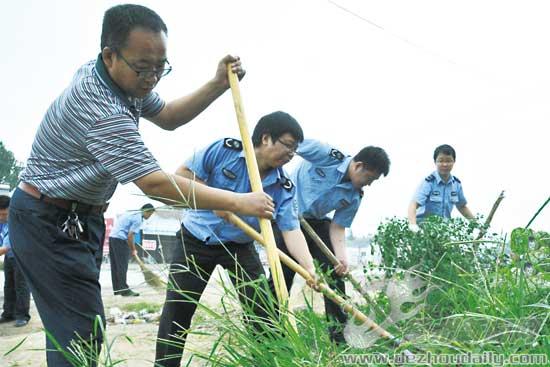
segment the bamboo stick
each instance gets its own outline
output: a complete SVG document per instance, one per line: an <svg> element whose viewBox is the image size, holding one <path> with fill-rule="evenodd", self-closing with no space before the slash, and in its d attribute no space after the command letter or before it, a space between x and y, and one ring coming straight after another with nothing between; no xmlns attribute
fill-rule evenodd
<svg viewBox="0 0 550 367"><path fill-rule="evenodd" d="M245 154L246 162L250 181L253 192L261 192L263 189L255 154L248 128L244 112L237 75L231 71L231 65L228 65L228 77L232 93L234 105L236 113ZM289 297L277 251L272 227L270 221L263 218L259 218L260 227L263 241L266 244L267 256L270 269L274 282L277 297L280 304L286 304Z"/></svg>
<svg viewBox="0 0 550 367"><path fill-rule="evenodd" d="M343 310L367 327L375 332L380 336L393 342L396 347L402 344L402 340L394 336L364 314L358 310L349 302L332 290L325 283L317 283L317 287L322 294L343 308ZM239 228L246 234L259 243L265 246L265 240L259 233L240 218L233 213L229 213L226 219ZM281 261L293 271L303 277L308 285L315 283L313 276L286 254L277 249L278 255Z"/></svg>

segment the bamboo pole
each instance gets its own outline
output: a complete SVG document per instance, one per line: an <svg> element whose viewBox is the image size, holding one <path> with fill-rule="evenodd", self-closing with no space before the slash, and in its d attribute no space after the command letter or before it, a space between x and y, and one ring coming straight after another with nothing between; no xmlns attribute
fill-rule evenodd
<svg viewBox="0 0 550 367"><path fill-rule="evenodd" d="M395 346L401 345L402 341L387 331L360 311L355 308L350 302L346 300L331 289L325 283L317 283L317 287L321 293L341 307L356 320L375 332L380 336L393 342ZM226 219L239 228L250 237L259 243L266 247L265 240L259 233L240 218L233 213L229 213ZM315 283L313 276L286 254L277 249L280 260L293 271L303 277L308 285Z"/></svg>
<svg viewBox="0 0 550 367"><path fill-rule="evenodd" d="M476 240L480 240L486 233L489 227L493 217L500 204L504 197L504 191L501 191L501 192L497 198L489 214L486 219L484 224L476 239Z"/></svg>
<svg viewBox="0 0 550 367"><path fill-rule="evenodd" d="M227 68L228 77L231 89L242 141L245 153L246 162L250 181L253 192L261 192L263 189L255 154L247 124L244 112L237 75L231 71L231 64ZM289 297L288 292L283 275L279 258L277 255L277 249L271 224L269 220L263 218L259 218L260 227L262 235L262 243L266 243L267 256L271 274L274 282L277 297L280 303L286 305Z"/></svg>
<svg viewBox="0 0 550 367"><path fill-rule="evenodd" d="M329 260L335 267L342 264L341 263L332 252L307 221L302 217L300 217L300 224L318 247ZM379 314L386 316L384 312L371 298L366 291L364 291L359 282L353 277L349 271L342 275L344 279L349 281L352 285Z"/></svg>

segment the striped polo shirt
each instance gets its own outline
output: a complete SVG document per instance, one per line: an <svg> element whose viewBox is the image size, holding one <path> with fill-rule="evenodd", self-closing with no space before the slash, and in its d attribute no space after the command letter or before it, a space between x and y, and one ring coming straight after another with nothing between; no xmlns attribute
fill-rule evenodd
<svg viewBox="0 0 550 367"><path fill-rule="evenodd" d="M100 206L112 197L118 182L125 184L161 169L156 160L145 146L137 128L140 116L153 117L164 108L165 102L154 91L142 99L131 98L122 91L109 76L100 54L97 60L90 61L78 70L69 86L50 106L38 129L26 167L20 176L21 180L37 187L41 193L47 196L72 200Z"/></svg>

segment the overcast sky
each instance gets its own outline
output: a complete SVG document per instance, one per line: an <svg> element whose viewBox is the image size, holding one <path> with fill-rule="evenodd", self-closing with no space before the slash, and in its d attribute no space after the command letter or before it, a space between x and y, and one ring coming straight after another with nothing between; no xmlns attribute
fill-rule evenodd
<svg viewBox="0 0 550 367"><path fill-rule="evenodd" d="M323 139L351 156L366 144L384 147L392 160L391 173L366 190L364 199L352 228L355 234L370 234L385 217L404 216L416 186L434 169L432 154L437 144L450 143L458 151L454 174L461 179L470 209L486 215L501 190L506 190L506 196L492 223L495 231L507 231L526 224L550 194L548 156L550 101L549 6L546 1L368 1L364 0L244 1L155 1L138 3L151 7L163 17L168 27L168 57L175 70L156 87L163 98L169 100L191 92L213 76L218 60L227 53L240 55L248 74L241 84L244 106L251 130L261 115L277 110L287 111L299 120L307 137ZM21 162L27 160L37 127L50 103L66 88L78 66L98 55L103 12L118 1L39 1L19 0L6 3L0 16L3 82L0 138ZM163 131L142 118L140 129L145 142L165 170L172 172L189 155L218 138L240 136L229 91L198 118L175 131ZM107 215L112 216L147 202L133 184L118 187ZM549 208L532 225L539 229L548 228Z"/></svg>

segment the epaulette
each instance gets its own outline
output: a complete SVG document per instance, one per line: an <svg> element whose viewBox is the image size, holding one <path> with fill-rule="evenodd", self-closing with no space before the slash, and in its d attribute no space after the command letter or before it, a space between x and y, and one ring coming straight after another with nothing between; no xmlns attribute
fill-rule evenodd
<svg viewBox="0 0 550 367"><path fill-rule="evenodd" d="M432 174L431 174L425 178L425 181L430 182L435 180L435 176Z"/></svg>
<svg viewBox="0 0 550 367"><path fill-rule="evenodd" d="M362 199L364 195L364 191L361 189L359 192L360 198Z"/></svg>
<svg viewBox="0 0 550 367"><path fill-rule="evenodd" d="M454 180L459 183L461 183L461 182L458 177L454 176L453 175Z"/></svg>
<svg viewBox="0 0 550 367"><path fill-rule="evenodd" d="M243 147L242 142L236 139L232 138L225 138L223 144L224 147L230 149L238 151L242 151Z"/></svg>
<svg viewBox="0 0 550 367"><path fill-rule="evenodd" d="M330 156L342 162L345 157L343 153L336 149L332 148L329 153Z"/></svg>
<svg viewBox="0 0 550 367"><path fill-rule="evenodd" d="M283 176L281 176L280 181L281 185L285 190L290 191L293 189L294 185L292 181L288 178Z"/></svg>

